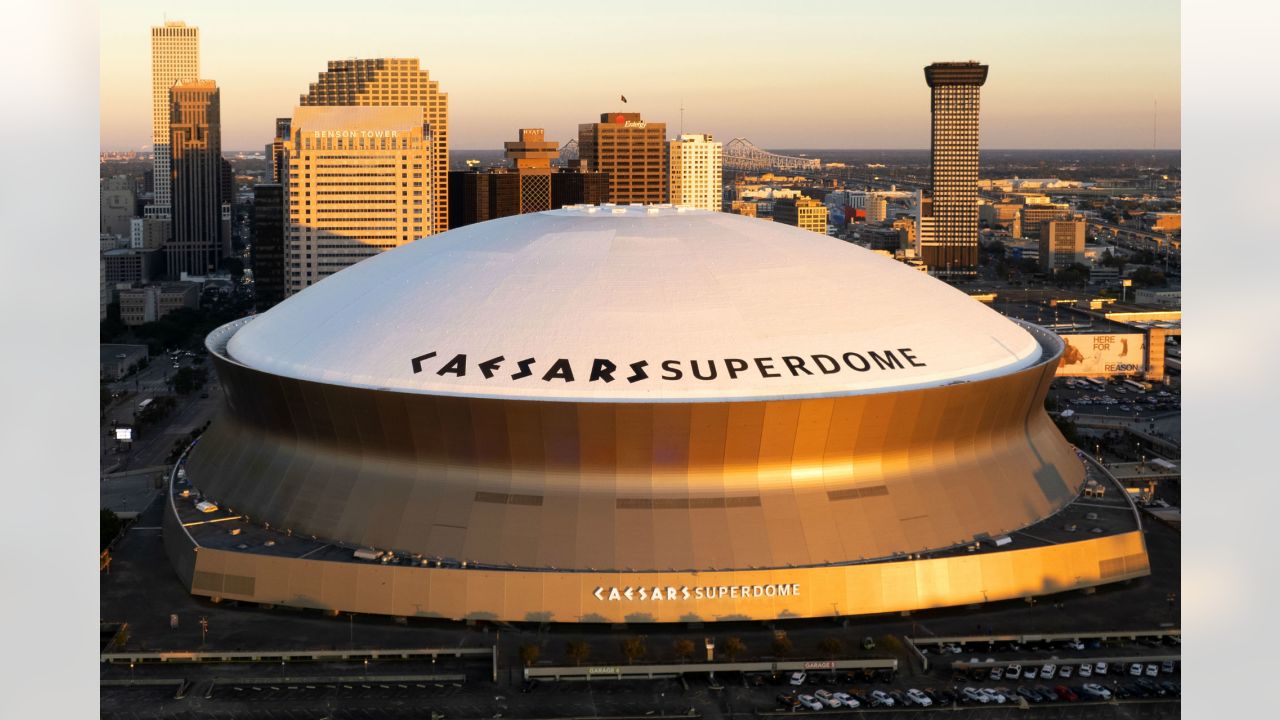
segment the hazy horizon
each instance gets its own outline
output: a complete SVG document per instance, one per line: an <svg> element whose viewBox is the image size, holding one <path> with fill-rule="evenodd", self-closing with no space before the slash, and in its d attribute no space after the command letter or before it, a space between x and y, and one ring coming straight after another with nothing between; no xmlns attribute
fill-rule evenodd
<svg viewBox="0 0 1280 720"><path fill-rule="evenodd" d="M229 0L213 5L134 0L101 5L100 140L104 152L150 149L150 27L175 19L200 28L201 75L220 85L224 147L256 148L269 142L276 117L286 117L329 60L351 57L417 57L449 97L450 146L462 148L500 147L520 127L544 127L549 139L564 143L602 112L634 111L678 134L683 104L685 132L710 132L722 141L744 136L762 148L898 150L928 147L929 91L921 69L930 62L975 59L992 68L982 92L982 146L991 149L1138 150L1158 148L1180 149L1180 7L1169 0L1144 0L1118 4L1090 0L1028 12L977 12L969 5L892 6L866 2L814 2L800 14L752 0L735 3L732 10L667 2L606 8L579 0L547 8L503 1L465 7L386 0L376 12L345 12L346 4L317 0L304 7Z"/></svg>

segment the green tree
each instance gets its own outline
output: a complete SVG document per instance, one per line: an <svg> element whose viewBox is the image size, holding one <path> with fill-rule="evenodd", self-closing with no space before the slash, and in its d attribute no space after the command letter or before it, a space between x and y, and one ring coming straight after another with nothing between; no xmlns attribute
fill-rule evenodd
<svg viewBox="0 0 1280 720"><path fill-rule="evenodd" d="M183 367L176 372L173 378L173 386L175 391L182 395L188 394L193 391L203 386L207 379L207 370L198 368Z"/></svg>
<svg viewBox="0 0 1280 720"><path fill-rule="evenodd" d="M739 656L746 652L746 648L742 640L735 636L732 636L725 639L722 644L720 650L722 655L732 662Z"/></svg>
<svg viewBox="0 0 1280 720"><path fill-rule="evenodd" d="M1137 288L1154 287L1162 287L1167 285L1167 280L1163 273L1152 268L1146 267L1141 267L1134 270L1130 276L1133 281L1133 285Z"/></svg>
<svg viewBox="0 0 1280 720"><path fill-rule="evenodd" d="M696 649L694 643L690 640L686 638L680 638L673 641L673 649L675 654L682 662L686 662L691 659Z"/></svg>
<svg viewBox="0 0 1280 720"><path fill-rule="evenodd" d="M541 651L539 645L530 643L521 645L520 650L520 656L521 660L526 667L532 666L539 660Z"/></svg>
<svg viewBox="0 0 1280 720"><path fill-rule="evenodd" d="M589 658L591 651L590 645L584 641L569 641L566 646L566 656L573 661L575 665L580 665Z"/></svg>
<svg viewBox="0 0 1280 720"><path fill-rule="evenodd" d="M792 641L787 636L783 635L775 638L772 643L771 647L774 656L779 657L786 657L790 655L794 649Z"/></svg>
<svg viewBox="0 0 1280 720"><path fill-rule="evenodd" d="M100 550L105 550L111 542L119 533L124 524L120 519L113 511L103 508L100 513Z"/></svg>
<svg viewBox="0 0 1280 720"><path fill-rule="evenodd" d="M624 639L621 643L622 652L629 664L633 664L637 660L643 658L647 653L647 649L644 637L640 636L632 636Z"/></svg>
<svg viewBox="0 0 1280 720"><path fill-rule="evenodd" d="M819 650L826 656L833 659L841 653L843 648L841 641L837 638L833 636L829 636L822 639L819 644Z"/></svg>

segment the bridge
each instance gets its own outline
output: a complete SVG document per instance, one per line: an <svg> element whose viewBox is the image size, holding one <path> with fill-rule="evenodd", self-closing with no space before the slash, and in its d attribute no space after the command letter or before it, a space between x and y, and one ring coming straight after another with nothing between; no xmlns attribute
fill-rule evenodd
<svg viewBox="0 0 1280 720"><path fill-rule="evenodd" d="M786 156L768 152L756 146L747 139L739 137L726 143L723 150L723 167L727 170L806 170L815 171L820 169L821 161L816 158L806 158Z"/></svg>

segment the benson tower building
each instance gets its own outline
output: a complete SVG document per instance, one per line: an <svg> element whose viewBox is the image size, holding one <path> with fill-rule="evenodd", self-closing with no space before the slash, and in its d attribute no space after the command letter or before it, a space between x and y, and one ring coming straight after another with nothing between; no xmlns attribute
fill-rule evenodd
<svg viewBox="0 0 1280 720"><path fill-rule="evenodd" d="M988 66L970 61L934 63L924 69L926 80L931 90L931 174L934 233L932 238L921 237L922 259L931 274L944 277L973 275L976 271L978 256L978 215L977 192L979 149L979 91L987 78Z"/></svg>
<svg viewBox="0 0 1280 720"><path fill-rule="evenodd" d="M327 69L301 98L299 104L305 106L411 106L420 108L422 115L421 122L427 124L431 149L430 171L427 175L434 214L431 224L424 228L423 236L446 231L448 227L448 95L440 91L438 81L431 81L428 71L420 69L418 58L382 58L329 61Z"/></svg>
<svg viewBox="0 0 1280 720"><path fill-rule="evenodd" d="M292 295L336 272L383 251L406 244L429 233L433 217L430 176L432 169L431 145L421 107L301 107L295 108L287 150L288 265L287 294Z"/></svg>
<svg viewBox="0 0 1280 720"><path fill-rule="evenodd" d="M610 182L610 195L612 202L619 204L660 204L669 202L669 163L665 123L645 122L639 113L602 113L598 123L580 124L578 142L580 159L588 162L591 171L609 174Z"/></svg>

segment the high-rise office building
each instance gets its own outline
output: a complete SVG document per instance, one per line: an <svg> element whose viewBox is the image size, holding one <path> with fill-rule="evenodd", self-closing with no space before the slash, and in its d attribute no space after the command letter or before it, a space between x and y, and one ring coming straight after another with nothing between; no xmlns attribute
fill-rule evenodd
<svg viewBox="0 0 1280 720"><path fill-rule="evenodd" d="M1017 214L1014 226L1014 235L1019 238L1026 239L1041 238L1041 226L1048 221L1055 220L1069 219L1071 215L1069 204L1047 203L1036 203L1021 206Z"/></svg>
<svg viewBox="0 0 1280 720"><path fill-rule="evenodd" d="M170 89L171 101L170 135L172 204L172 238L165 248L168 276L176 279L183 272L202 276L215 268L227 251L223 216L224 164L221 156L219 94L216 83L209 80L194 80L176 84Z"/></svg>
<svg viewBox="0 0 1280 720"><path fill-rule="evenodd" d="M504 157L512 162L512 166L519 178L520 214L552 209L552 174L551 161L558 158L558 143L545 140L544 130L540 128L523 128L518 131L518 140L504 142Z"/></svg>
<svg viewBox="0 0 1280 720"><path fill-rule="evenodd" d="M1039 227L1039 258L1042 269L1048 272L1056 272L1067 268L1074 264L1084 264L1084 257L1086 222L1080 219L1073 220L1046 220Z"/></svg>
<svg viewBox="0 0 1280 720"><path fill-rule="evenodd" d="M914 247L918 258L923 255L923 248L936 246L936 228L933 210L933 198L921 190L916 192L914 213L915 231L913 235Z"/></svg>
<svg viewBox="0 0 1280 720"><path fill-rule="evenodd" d="M598 205L611 202L608 174L592 171L589 164L579 159L570 159L565 166L552 175L552 208L561 208L567 205L582 204Z"/></svg>
<svg viewBox="0 0 1280 720"><path fill-rule="evenodd" d="M448 227L451 229L489 220L521 214L521 180L519 175L502 168L481 172L471 170L449 172L450 196L449 219Z"/></svg>
<svg viewBox="0 0 1280 720"><path fill-rule="evenodd" d="M980 89L987 79L988 66L973 61L934 63L924 69L926 80L931 90L931 175L934 228L934 238L922 238L922 258L931 273L941 276L967 276L976 273L978 258L978 218L977 189L979 150L979 107Z"/></svg>
<svg viewBox="0 0 1280 720"><path fill-rule="evenodd" d="M427 71L420 68L418 58L380 58L329 61L327 69L301 98L299 104L303 106L409 106L421 108L423 122L428 128L431 158L430 171L424 177L424 188L429 188L433 219L420 235L427 235L448 230L449 189L448 182L449 159L448 146L448 95L440 91L438 81L432 81Z"/></svg>
<svg viewBox="0 0 1280 720"><path fill-rule="evenodd" d="M722 210L723 183L722 179L723 157L723 145L708 134L681 134L678 139L670 141L670 203L718 212Z"/></svg>
<svg viewBox="0 0 1280 720"><path fill-rule="evenodd" d="M773 218L775 222L791 225L825 235L827 231L828 210L825 204L815 199L803 196L791 198L782 198L775 201L773 208Z"/></svg>
<svg viewBox="0 0 1280 720"><path fill-rule="evenodd" d="M136 197L133 181L127 175L118 175L100 180L100 233L126 238L131 237L131 223L136 211Z"/></svg>
<svg viewBox="0 0 1280 720"><path fill-rule="evenodd" d="M289 221L287 259L288 280L287 295L297 292L365 258L408 243L430 233L433 226L432 177L434 157L428 130L421 107L353 106L330 107L296 107L291 122L291 138L285 149L288 155L286 195Z"/></svg>
<svg viewBox="0 0 1280 720"><path fill-rule="evenodd" d="M669 202L669 154L665 134L665 123L644 121L639 113L601 113L599 122L579 125L578 147L580 159L588 161L593 170L608 174L610 181L610 194L612 202L623 204L635 203L658 204Z"/></svg>
<svg viewBox="0 0 1280 720"><path fill-rule="evenodd" d="M286 284L286 222L284 186L277 183L259 183L254 186L254 201L251 224L251 266L254 282L255 310L263 312L284 299Z"/></svg>
<svg viewBox="0 0 1280 720"><path fill-rule="evenodd" d="M170 89L177 83L199 78L199 28L186 26L182 21L168 21L163 26L151 27L153 124L153 201L146 211L148 217L168 218L171 212Z"/></svg>
<svg viewBox="0 0 1280 720"><path fill-rule="evenodd" d="M275 124L275 132L272 142L265 147L265 156L269 162L267 178L270 183L281 184L285 182L286 164L285 144L290 140L290 118L277 118Z"/></svg>

